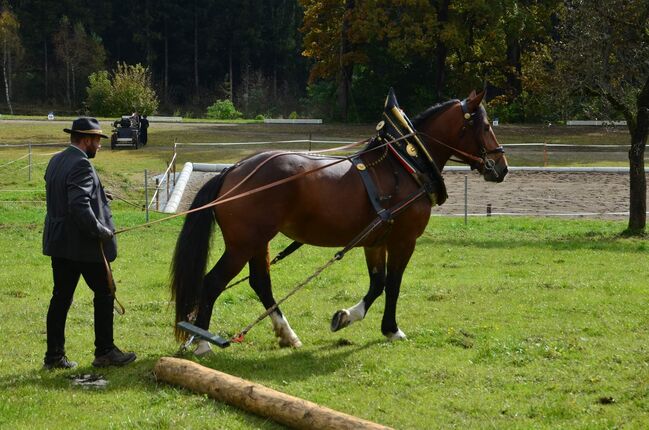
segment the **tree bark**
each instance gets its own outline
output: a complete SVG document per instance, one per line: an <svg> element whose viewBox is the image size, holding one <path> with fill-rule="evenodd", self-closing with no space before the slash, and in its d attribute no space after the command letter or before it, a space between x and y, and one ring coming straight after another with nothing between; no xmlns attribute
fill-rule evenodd
<svg viewBox="0 0 649 430"><path fill-rule="evenodd" d="M446 60L448 53L448 48L441 38L438 38L435 50L435 72L434 91L436 100L441 100L443 95L443 91L445 83ZM448 22L448 13L451 0L442 0L436 7L437 12L439 29L441 31L444 24Z"/></svg>
<svg viewBox="0 0 649 430"><path fill-rule="evenodd" d="M69 108L70 107L71 107L70 84L70 65L69 61L66 61L66 100Z"/></svg>
<svg viewBox="0 0 649 430"><path fill-rule="evenodd" d="M154 367L154 374L157 380L179 385L252 413L269 418L288 427L297 429L364 430L387 430L391 428L325 407L319 405L219 371L208 368L188 360L169 357L161 357Z"/></svg>
<svg viewBox="0 0 649 430"><path fill-rule="evenodd" d="M340 78L338 102L341 115L344 121L348 121L350 95L351 91L351 83L353 71L353 64L346 64L345 57L351 50L351 44L348 35L350 28L350 19L349 15L355 6L355 0L346 0L345 9L343 16L343 20L341 32L340 57Z"/></svg>
<svg viewBox="0 0 649 430"><path fill-rule="evenodd" d="M45 100L47 100L49 92L48 79L48 50L47 41L48 40L44 39L44 83L45 89L44 93L45 97Z"/></svg>
<svg viewBox="0 0 649 430"><path fill-rule="evenodd" d="M7 65L8 61L8 48L6 38L3 42L3 74L5 89L5 93L7 104L10 112L13 116L13 109L11 104L10 95L10 89L8 81L8 69Z"/></svg>
<svg viewBox="0 0 649 430"><path fill-rule="evenodd" d="M195 2L194 5L194 75L195 93L195 97L198 97L199 93L199 84L198 61L198 20L197 7Z"/></svg>
<svg viewBox="0 0 649 430"><path fill-rule="evenodd" d="M229 95L230 101L234 102L234 97L233 76L233 60L232 49L232 45L230 42L229 51L229 56L228 60L229 64Z"/></svg>
<svg viewBox="0 0 649 430"><path fill-rule="evenodd" d="M646 181L644 157L648 134L649 134L649 76L643 88L637 99L637 114L635 124L630 124L629 127L631 135L631 147L629 151L630 179L630 210L628 228L629 233L634 234L643 234L646 226Z"/></svg>
<svg viewBox="0 0 649 430"><path fill-rule="evenodd" d="M168 27L166 15L165 14L164 21L164 85L163 83L164 89L164 98L166 104L168 101L168 80L169 76L168 49Z"/></svg>

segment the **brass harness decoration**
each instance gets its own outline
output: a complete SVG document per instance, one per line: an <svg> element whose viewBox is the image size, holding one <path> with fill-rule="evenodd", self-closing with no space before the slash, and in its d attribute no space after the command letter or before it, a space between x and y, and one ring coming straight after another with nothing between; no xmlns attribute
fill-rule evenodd
<svg viewBox="0 0 649 430"><path fill-rule="evenodd" d="M440 171L424 145L417 135L413 125L399 106L392 88L391 87L384 105L383 119L376 125L377 135L374 139L379 144L385 146L385 154L372 163L363 163L360 159L361 154L351 159L360 173L371 201L378 213L381 211L378 194L376 187L367 172L367 168L373 167L385 158L389 152L425 191L433 206L443 204L447 198L446 188Z"/></svg>

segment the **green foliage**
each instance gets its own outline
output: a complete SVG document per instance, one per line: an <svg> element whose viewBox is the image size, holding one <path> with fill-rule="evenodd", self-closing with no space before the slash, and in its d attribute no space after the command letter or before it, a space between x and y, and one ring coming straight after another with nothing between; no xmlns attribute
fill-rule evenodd
<svg viewBox="0 0 649 430"><path fill-rule="evenodd" d="M261 114L260 114L256 116L255 115L255 120L262 120L262 122L265 118L265 116Z"/></svg>
<svg viewBox="0 0 649 430"><path fill-rule="evenodd" d="M231 100L227 99L223 100L216 100L212 105L207 108L207 117L213 119L220 119L224 120L233 119L237 119L242 117L242 113L237 110Z"/></svg>
<svg viewBox="0 0 649 430"><path fill-rule="evenodd" d="M151 82L151 74L148 68L141 65L142 64L130 65L123 63L118 63L114 75L112 84L114 92L112 99L116 115L131 112L137 112L142 115L149 115L154 113L158 106L158 99Z"/></svg>
<svg viewBox="0 0 649 430"><path fill-rule="evenodd" d="M102 71L90 75L88 88L86 89L87 95L86 102L91 113L95 115L106 115L117 116L137 112L141 115L150 115L158 109L158 98L152 86L149 69L139 64L131 65L124 63L118 63L111 82L108 72Z"/></svg>
<svg viewBox="0 0 649 430"><path fill-rule="evenodd" d="M89 77L89 85L87 89L87 95L86 102L89 110L93 115L100 116L113 116L115 115L113 106L111 106L111 100L113 92L113 88L107 71L100 71L92 74Z"/></svg>
<svg viewBox="0 0 649 430"><path fill-rule="evenodd" d="M298 115L296 111L294 111L290 113L288 117L290 119L298 119Z"/></svg>

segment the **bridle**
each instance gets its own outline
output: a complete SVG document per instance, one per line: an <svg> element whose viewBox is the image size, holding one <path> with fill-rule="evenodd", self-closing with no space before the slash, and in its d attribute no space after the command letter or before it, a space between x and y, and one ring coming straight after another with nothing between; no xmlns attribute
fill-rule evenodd
<svg viewBox="0 0 649 430"><path fill-rule="evenodd" d="M469 165L472 170L480 169L481 166L484 173L490 172L496 177L500 177L495 167L495 161L487 156L496 153L504 154L505 151L502 145L488 151L482 139L478 139L479 143L479 156L474 155L451 146L423 132L417 131L416 134L420 135L430 142L444 147L450 150L461 159L458 160L450 158L453 161ZM460 131L460 140L468 129L472 129L476 126L475 121L476 112L469 112L468 106L466 100L461 100L461 105L464 123Z"/></svg>

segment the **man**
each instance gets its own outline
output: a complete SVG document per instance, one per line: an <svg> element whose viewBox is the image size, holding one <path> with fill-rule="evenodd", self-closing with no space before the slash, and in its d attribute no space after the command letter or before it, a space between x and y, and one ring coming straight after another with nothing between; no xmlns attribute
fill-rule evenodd
<svg viewBox="0 0 649 430"><path fill-rule="evenodd" d="M94 293L95 359L92 364L96 367L128 364L136 359L135 353L123 353L113 344L113 313L114 293L109 285L106 260L111 262L118 256L111 213L105 192L89 159L94 158L100 147L100 138L106 138L95 118L81 117L73 122L71 129L64 129L70 136L71 145L50 160L45 174L47 209L43 234L43 253L51 257L54 285L47 316L47 350L44 360L44 369L74 368L77 364L65 356L65 327L67 315L79 279L81 275Z"/></svg>
<svg viewBox="0 0 649 430"><path fill-rule="evenodd" d="M149 122L147 118L147 115L144 115L140 120L140 140L142 144L142 146L146 145L148 138L148 132L147 130L149 126Z"/></svg>

